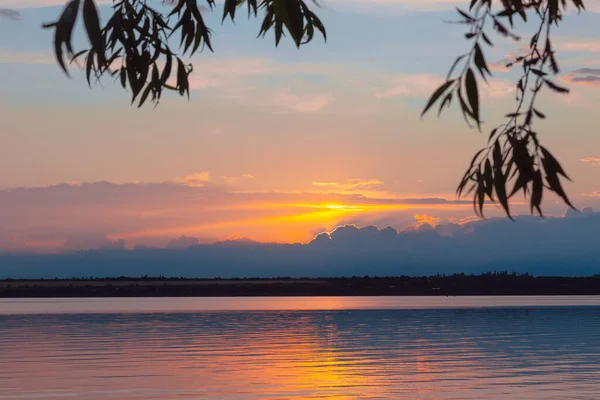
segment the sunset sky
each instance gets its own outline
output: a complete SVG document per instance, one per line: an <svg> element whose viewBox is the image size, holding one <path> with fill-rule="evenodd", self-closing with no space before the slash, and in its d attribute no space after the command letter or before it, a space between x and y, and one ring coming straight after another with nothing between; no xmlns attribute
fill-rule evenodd
<svg viewBox="0 0 600 400"><path fill-rule="evenodd" d="M88 249L123 240L129 248L141 244L160 247L183 235L205 243L241 237L263 242L308 242L318 234L344 224L391 226L397 230L473 221L470 201L455 202L454 190L474 152L485 145L488 133L513 106L516 71L504 71L502 60L521 45L497 37L495 48L485 53L496 74L482 94L484 134L468 128L455 107L438 119L434 112L423 120L418 116L429 94L440 84L455 57L468 49L461 26L442 23L455 18L455 5L466 6L467 0L328 0L318 13L329 31L326 45L319 36L299 50L285 38L276 50L272 34L256 40L260 22L241 13L235 25L228 21L221 25L221 4L205 18L212 29L214 53L206 52L193 57L194 69L190 101L167 92L158 109L130 107L128 94L108 79L89 90L82 72L72 65L73 79L68 80L53 60L51 32L40 29L41 23L55 20L64 0L0 0L0 7L19 9L20 20L0 19L0 250L47 252ZM574 181L566 186L575 206L600 208L600 4L595 0L587 0L589 11L582 14L570 13L554 36L562 72L560 80L573 90L567 97L545 92L539 106L549 118L537 127L545 145L555 153ZM560 218L566 206L549 196L543 205L548 214ZM532 27L517 27L526 44ZM76 48L83 49L83 33L79 27ZM529 212L525 205L514 205L517 215ZM502 216L500 211L489 205L489 216Z"/></svg>

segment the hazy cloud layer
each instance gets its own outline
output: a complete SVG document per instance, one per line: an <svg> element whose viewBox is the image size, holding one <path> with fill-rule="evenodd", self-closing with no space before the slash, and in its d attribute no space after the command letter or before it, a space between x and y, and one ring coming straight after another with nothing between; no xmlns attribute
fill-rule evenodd
<svg viewBox="0 0 600 400"><path fill-rule="evenodd" d="M591 166L600 166L600 157L587 157L589 158L585 158L578 160L581 162Z"/></svg>
<svg viewBox="0 0 600 400"><path fill-rule="evenodd" d="M563 81L574 84L580 84L587 85L600 86L600 68L581 68L571 72L567 75L561 78Z"/></svg>
<svg viewBox="0 0 600 400"><path fill-rule="evenodd" d="M383 79L385 83L374 89L374 96L379 99L400 98L427 98L444 82L444 78L440 76L423 74L400 74ZM500 79L496 78L487 85L480 87L482 97L502 97L510 94L515 91L514 82L504 79Z"/></svg>
<svg viewBox="0 0 600 400"><path fill-rule="evenodd" d="M312 192L235 192L236 181L253 179L247 173L238 180L220 178L223 183L212 182L209 172L199 172L167 182L115 184L107 182L56 185L48 187L24 188L0 190L0 250L19 251L63 251L114 246L116 241L124 238L131 247L138 244L163 246L182 235L201 237L204 242L239 236L265 241L293 242L310 240L316 233L333 228L339 223L388 224L400 227L410 224L414 213L440 213L464 217L471 214L469 201L460 204L442 199L385 199L362 196L351 191L379 188L382 181L353 179L343 184L326 184Z"/></svg>
<svg viewBox="0 0 600 400"><path fill-rule="evenodd" d="M314 182L314 192L241 192L235 190L235 183L220 184L211 181L209 173L197 173L171 182L114 184L107 182L75 184L61 184L49 187L23 188L0 190L0 251L55 252L104 248L132 248L137 245L164 247L180 247L188 243L189 238L198 238L202 244L230 238L249 238L263 242L308 242L318 234L344 224L373 225L382 228L389 226L403 230L434 226L445 236L449 233L451 227L472 221L472 208L469 200L459 202L438 198L383 198L358 194L352 190L377 189L384 183L376 179L366 180L354 179L344 183ZM595 192L574 200L579 206L600 205ZM564 209L562 203L547 201L546 210L550 215L560 216ZM528 212L527 204L514 204L513 209L516 214ZM490 217L503 215L499 208L490 205L487 212Z"/></svg>
<svg viewBox="0 0 600 400"><path fill-rule="evenodd" d="M600 40L593 40L585 39L579 38L581 39L573 39L569 40L559 39L557 45L557 50L564 52L581 52L585 53L594 52L600 52Z"/></svg>
<svg viewBox="0 0 600 400"><path fill-rule="evenodd" d="M373 226L358 228L352 225L341 226L329 233L322 233L307 245L264 244L247 241L229 241L206 245L197 244L197 239L183 237L174 242L170 249L104 250L67 254L36 256L21 254L0 254L0 278L17 277L128 276L153 275L199 277L337 276L370 275L416 275L459 272L481 272L493 270L503 270L532 273L536 275L592 275L600 272L600 214L586 209L580 213L569 212L558 218L518 217L514 223L504 218L458 224L448 223L431 226L425 216L415 228L399 231L391 228L379 229Z"/></svg>
<svg viewBox="0 0 600 400"><path fill-rule="evenodd" d="M329 182L317 182L319 181L312 182L312 186L319 188L335 189L342 190L351 190L376 189L380 188L383 184L383 182L377 179L363 180L365 179L351 179L345 183Z"/></svg>
<svg viewBox="0 0 600 400"><path fill-rule="evenodd" d="M595 191L589 194L585 194L585 196L593 198L600 198L600 191Z"/></svg>
<svg viewBox="0 0 600 400"><path fill-rule="evenodd" d="M191 246L194 246L199 244L199 240L197 238L193 237L187 237L183 235L177 239L173 240L167 244L166 248L169 249L183 249L187 248Z"/></svg>

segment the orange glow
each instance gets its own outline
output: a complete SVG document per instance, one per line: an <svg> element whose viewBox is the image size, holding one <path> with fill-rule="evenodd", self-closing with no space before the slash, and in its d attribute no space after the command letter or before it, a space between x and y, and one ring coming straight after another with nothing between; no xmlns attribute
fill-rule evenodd
<svg viewBox="0 0 600 400"><path fill-rule="evenodd" d="M329 203L273 203L259 202L254 204L234 205L219 207L215 210L241 211L249 216L245 218L239 216L228 220L174 226L130 232L115 232L109 235L109 239L137 239L153 237L172 237L182 235L205 237L209 236L219 240L229 238L233 234L260 242L297 243L306 243L313 239L316 233L332 230L343 223L347 223L354 218L375 219L379 216L402 211L431 209L436 210L453 210L462 208L466 205L448 204L381 204L373 203L355 204ZM435 227L439 223L440 219L423 214L414 215L419 224L428 223Z"/></svg>
<svg viewBox="0 0 600 400"><path fill-rule="evenodd" d="M330 204L320 204L316 205L312 204L298 204L293 206L297 207L312 208L325 209L329 209L347 211L360 211L365 210L363 206L350 205Z"/></svg>
<svg viewBox="0 0 600 400"><path fill-rule="evenodd" d="M418 222L417 226L420 226L426 224L433 226L431 227L435 227L440 224L441 219L424 214L416 214L414 217L417 222Z"/></svg>

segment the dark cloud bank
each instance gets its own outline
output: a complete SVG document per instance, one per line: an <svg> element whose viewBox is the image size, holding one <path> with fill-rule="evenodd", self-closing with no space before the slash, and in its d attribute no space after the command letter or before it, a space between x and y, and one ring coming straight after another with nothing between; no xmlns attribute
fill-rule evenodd
<svg viewBox="0 0 600 400"><path fill-rule="evenodd" d="M359 229L353 226L340 227L330 234L319 234L310 244L264 244L242 240L221 242L208 245L197 244L194 238L182 237L164 249L138 247L133 250L122 249L122 242L112 247L66 254L0 254L0 277L23 278L138 276L142 275L176 277L244 277L305 276L310 277L380 275L421 275L458 272L475 273L496 270L527 272L538 275L587 276L600 273L600 214L588 209L578 213L571 212L561 218L518 217L515 223L503 218L460 225L447 224L433 228L428 224L416 229L399 232L391 228L381 229L371 226Z"/></svg>

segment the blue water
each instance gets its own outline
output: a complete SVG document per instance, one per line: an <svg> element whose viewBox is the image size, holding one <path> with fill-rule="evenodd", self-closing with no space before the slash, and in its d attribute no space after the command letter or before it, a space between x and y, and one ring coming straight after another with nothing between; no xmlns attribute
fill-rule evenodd
<svg viewBox="0 0 600 400"><path fill-rule="evenodd" d="M274 399L600 399L600 299L596 298L373 298L165 299L142 299L0 300L0 377L0 399Z"/></svg>

